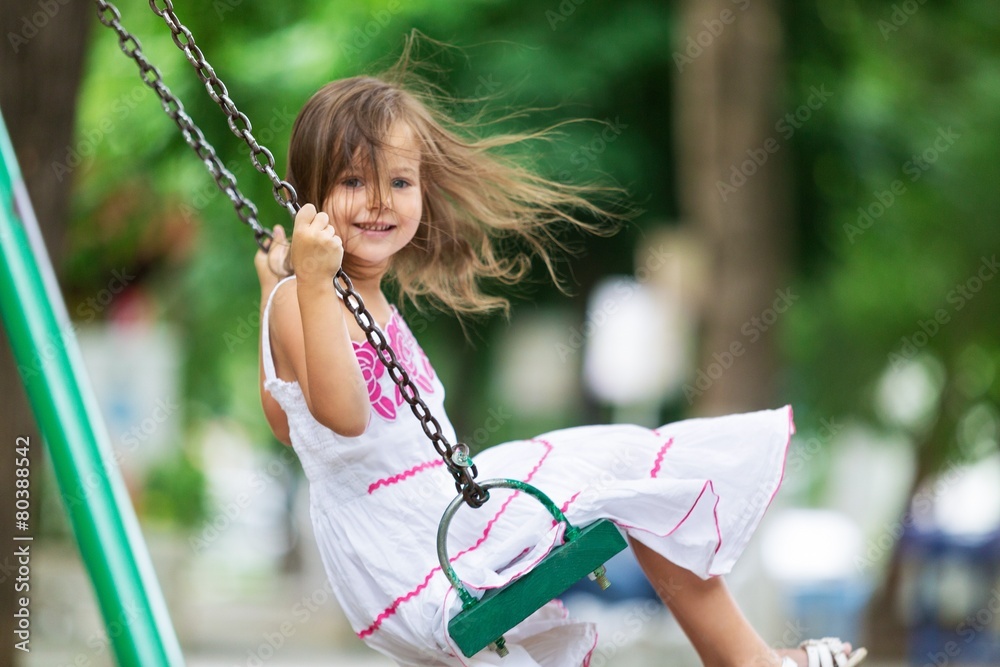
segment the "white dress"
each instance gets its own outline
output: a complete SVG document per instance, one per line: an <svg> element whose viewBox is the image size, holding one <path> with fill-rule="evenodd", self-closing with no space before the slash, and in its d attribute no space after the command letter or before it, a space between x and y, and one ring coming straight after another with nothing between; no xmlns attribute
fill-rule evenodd
<svg viewBox="0 0 1000 667"><path fill-rule="evenodd" d="M456 494L453 480L369 343L353 345L367 385L372 407L368 430L360 437L342 437L315 421L298 385L276 378L268 334L269 299L261 326L266 388L286 412L293 446L308 478L312 526L333 591L357 635L373 648L404 665L481 665L575 667L588 663L598 635L593 625L572 620L558 601L551 602L505 635L510 654L502 659L488 649L466 659L447 635L447 622L462 606L436 560L436 532L443 510ZM781 483L787 446L794 430L791 408L678 422L654 430L626 424L576 427L492 447L475 456L480 479L502 477L528 481L549 495L574 525L582 527L600 518L610 518L623 532L702 577L727 573L740 555ZM530 568L560 541L564 526L556 525L537 501L520 492L497 488L481 509L460 508L449 531L449 555L459 576L472 590L501 586ZM396 309L382 330L452 444L457 440L443 407L444 388Z"/></svg>

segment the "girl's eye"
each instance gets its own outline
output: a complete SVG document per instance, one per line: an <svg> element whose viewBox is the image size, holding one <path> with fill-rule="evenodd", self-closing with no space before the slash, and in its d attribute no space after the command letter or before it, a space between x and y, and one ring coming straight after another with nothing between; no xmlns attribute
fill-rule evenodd
<svg viewBox="0 0 1000 667"><path fill-rule="evenodd" d="M407 187L411 185L407 180L399 178L393 180L391 184L393 188L403 188Z"/></svg>
<svg viewBox="0 0 1000 667"><path fill-rule="evenodd" d="M354 177L343 179L342 183L345 187L354 188L361 187L361 179Z"/></svg>

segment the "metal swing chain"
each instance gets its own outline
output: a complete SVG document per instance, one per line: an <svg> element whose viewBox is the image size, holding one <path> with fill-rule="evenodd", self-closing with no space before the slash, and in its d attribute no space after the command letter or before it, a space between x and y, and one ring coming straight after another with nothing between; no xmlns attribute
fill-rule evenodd
<svg viewBox="0 0 1000 667"><path fill-rule="evenodd" d="M170 90L163 81L162 74L143 54L140 42L122 26L120 12L114 5L104 0L96 0L97 14L101 24L115 31L121 51L136 62L142 81L156 93L164 111L179 127L184 138L203 162L220 190L230 199L240 220L251 228L259 246L266 247L263 239L272 237L270 231L262 226L257 219L258 211L255 205L240 192L234 176L224 165L200 129L186 112L182 103Z"/></svg>
<svg viewBox="0 0 1000 667"><path fill-rule="evenodd" d="M456 489L470 507L481 507L490 495L474 480L479 472L469 456L469 447L462 443L451 444L385 337L345 272L341 268L334 278L334 287L341 296L411 410L455 481ZM163 84L161 74L143 55L138 40L122 26L118 9L107 0L96 0L101 23L117 32L121 50L138 64L142 80L156 92L166 113L179 125L186 140L203 160L219 187L232 201L241 220L253 228L257 244L267 252L269 244L262 237L271 238L271 232L258 223L256 207L239 192L234 176L223 165L201 131L184 110L181 101ZM276 173L273 154L257 142L252 133L252 126L247 116L238 110L227 89L195 43L193 35L174 13L171 0L164 0L165 8L159 8L154 0L150 0L150 6L170 27L174 43L183 51L212 98L226 114L230 129L251 148L251 160L257 170L266 175L272 183L274 199L293 216L300 208L294 188Z"/></svg>
<svg viewBox="0 0 1000 667"><path fill-rule="evenodd" d="M275 160L271 151L265 147L260 145L252 133L252 125L248 117L238 109L228 93L227 87L218 77L198 46L192 33L181 21L174 11L172 0L163 0L163 8L159 7L156 0L149 0L149 5L152 11L163 19L170 30L173 42L184 54L205 86L209 95L227 116L227 122L232 132L247 144L251 152L250 158L254 167L271 181L274 199L294 217L299 208L296 193L291 184L280 178L275 168Z"/></svg>

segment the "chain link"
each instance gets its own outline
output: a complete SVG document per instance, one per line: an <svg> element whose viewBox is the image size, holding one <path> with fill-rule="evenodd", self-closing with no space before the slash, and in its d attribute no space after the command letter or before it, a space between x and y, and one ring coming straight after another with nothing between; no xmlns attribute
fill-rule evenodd
<svg viewBox="0 0 1000 667"><path fill-rule="evenodd" d="M422 429L455 481L456 489L471 507L480 507L489 499L489 493L474 481L479 472L468 456L468 446L462 443L451 444L402 365L347 275L341 268L334 278L334 287L345 303L421 425ZM252 228L258 245L267 252L272 234L257 221L258 210L238 189L233 175L224 165L199 128L187 114L181 102L162 81L161 72L145 58L138 40L121 25L119 9L105 0L96 0L100 22L116 32L121 50L138 64L143 82L155 91L165 112L177 123L186 141L204 162L220 190L230 198L241 221ZM164 7L159 7L156 0L149 0L150 7L170 28L175 45L182 50L204 84L209 95L226 114L231 131L245 142L251 150L251 161L256 169L270 179L275 200L293 216L300 208L294 187L277 175L273 154L254 139L250 119L237 108L227 89L196 44L193 34L177 17L171 0L162 0Z"/></svg>

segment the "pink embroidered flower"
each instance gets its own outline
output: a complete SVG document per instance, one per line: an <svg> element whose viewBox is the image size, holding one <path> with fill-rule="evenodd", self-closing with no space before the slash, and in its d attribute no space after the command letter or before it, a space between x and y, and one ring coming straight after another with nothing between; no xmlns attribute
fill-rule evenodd
<svg viewBox="0 0 1000 667"><path fill-rule="evenodd" d="M376 353L370 344L365 343L359 346L355 346L355 352L365 381L367 385L370 401L376 413L386 419L395 419L396 411L392 401L388 396L383 395L379 379L385 372L385 367L378 358Z"/></svg>
<svg viewBox="0 0 1000 667"><path fill-rule="evenodd" d="M414 338L405 323L394 319L388 327L389 341L400 363L414 383L421 390L432 394L434 390L433 380L435 376L433 369L427 357ZM402 393L397 385L395 391L395 399L396 405L402 405L404 401Z"/></svg>

